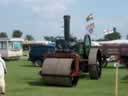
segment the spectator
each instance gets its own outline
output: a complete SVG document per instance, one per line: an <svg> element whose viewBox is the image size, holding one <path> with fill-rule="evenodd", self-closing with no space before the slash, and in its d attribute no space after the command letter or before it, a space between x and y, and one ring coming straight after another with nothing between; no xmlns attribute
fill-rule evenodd
<svg viewBox="0 0 128 96"><path fill-rule="evenodd" d="M7 71L5 62L2 58L0 53L0 90L1 92L0 93L4 95L5 93L5 75L7 72Z"/></svg>

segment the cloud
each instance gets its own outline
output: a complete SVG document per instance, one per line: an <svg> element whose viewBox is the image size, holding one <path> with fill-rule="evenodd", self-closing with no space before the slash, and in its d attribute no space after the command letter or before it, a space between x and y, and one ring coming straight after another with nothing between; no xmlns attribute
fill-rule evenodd
<svg viewBox="0 0 128 96"><path fill-rule="evenodd" d="M39 18L36 18L37 27L41 30L42 26L44 27L46 27L42 30L48 32L45 35L51 34L49 33L52 32L52 34L59 35L61 34L57 32L61 32L62 30L61 26L63 26L63 21L62 23L63 14L64 16L67 12L68 14L69 5L73 3L71 2L74 2L74 0L24 0L24 3L27 7L29 4L30 8L31 6L32 14L37 17Z"/></svg>
<svg viewBox="0 0 128 96"><path fill-rule="evenodd" d="M47 17L49 20L49 18L53 18L58 17L64 15L64 14L68 9L68 5L74 0L24 0L24 4L28 6L28 5L31 6L32 11L34 15L39 15L40 16Z"/></svg>
<svg viewBox="0 0 128 96"><path fill-rule="evenodd" d="M1 0L0 3L0 5L8 7L12 5L14 6L15 5L21 5L26 8L31 8L32 14L37 16L44 17L50 19L51 17L51 19L59 17L65 14L68 10L68 5L69 5L76 0Z"/></svg>
<svg viewBox="0 0 128 96"><path fill-rule="evenodd" d="M96 22L96 34L98 34L98 38L101 37L105 36L104 35L103 33L105 32L102 32L106 29L109 29L107 28L112 29L114 27L116 27L118 32L120 32L120 34L121 34L123 39L126 37L128 29L127 30L128 21L128 17L126 16L115 16L117 17L112 18L114 17L109 18L105 18L104 20L104 18L100 19L97 19Z"/></svg>
<svg viewBox="0 0 128 96"><path fill-rule="evenodd" d="M74 0L2 0L0 1L0 5L1 5L10 9L11 9L11 7L18 9L18 8L23 9L19 11L23 11L23 13L29 14L30 17L31 15L32 20L31 22L33 23L31 27L29 25L29 28L31 28L30 31L35 30L33 31L37 31L40 32L38 31L48 32L44 35L46 35L50 34L50 32L56 32L56 33L52 33L52 34L58 35L59 33L57 34L57 31L58 32L62 31L61 25L62 27L63 25L63 18L62 20L64 14L68 13L70 5L74 2L76 1ZM25 22L27 22L26 19L24 19L24 23ZM24 25L24 27L22 28L28 27ZM22 19L23 19L23 18L21 18L17 17L17 18ZM18 14L20 13L16 13L14 14ZM25 18L29 18L27 17L23 17ZM41 34L41 33L42 32L38 33ZM37 36L36 36L37 38L39 37ZM33 27L34 25L34 29ZM18 27L18 24L17 25Z"/></svg>

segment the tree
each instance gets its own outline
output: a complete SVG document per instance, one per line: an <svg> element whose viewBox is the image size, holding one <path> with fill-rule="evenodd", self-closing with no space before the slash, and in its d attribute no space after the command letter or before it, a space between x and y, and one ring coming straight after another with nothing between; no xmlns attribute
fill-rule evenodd
<svg viewBox="0 0 128 96"><path fill-rule="evenodd" d="M35 39L30 35L26 35L25 38L25 40L31 41Z"/></svg>
<svg viewBox="0 0 128 96"><path fill-rule="evenodd" d="M0 38L8 38L7 33L5 32L1 32L0 34Z"/></svg>
<svg viewBox="0 0 128 96"><path fill-rule="evenodd" d="M20 30L14 30L12 36L12 37L17 38L18 38L22 37L22 33L23 34Z"/></svg>
<svg viewBox="0 0 128 96"><path fill-rule="evenodd" d="M128 34L126 37L127 41L128 39Z"/></svg>
<svg viewBox="0 0 128 96"><path fill-rule="evenodd" d="M44 38L45 40L55 42L56 41L56 37L50 36L45 36Z"/></svg>
<svg viewBox="0 0 128 96"><path fill-rule="evenodd" d="M117 31L115 27L113 27L113 33L105 35L104 38L106 40L114 40L122 38L121 37L120 33L118 32Z"/></svg>
<svg viewBox="0 0 128 96"><path fill-rule="evenodd" d="M104 38L100 38L95 41L105 41L105 39Z"/></svg>

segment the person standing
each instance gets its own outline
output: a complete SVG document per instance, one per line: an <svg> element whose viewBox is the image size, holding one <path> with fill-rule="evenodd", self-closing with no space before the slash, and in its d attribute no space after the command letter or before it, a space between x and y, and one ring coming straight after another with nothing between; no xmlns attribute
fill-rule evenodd
<svg viewBox="0 0 128 96"><path fill-rule="evenodd" d="M7 72L6 64L4 60L2 58L0 53L0 94L5 94L5 75Z"/></svg>

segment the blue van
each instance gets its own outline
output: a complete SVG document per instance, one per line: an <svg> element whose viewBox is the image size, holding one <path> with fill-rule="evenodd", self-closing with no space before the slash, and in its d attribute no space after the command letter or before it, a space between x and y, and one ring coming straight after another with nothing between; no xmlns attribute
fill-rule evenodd
<svg viewBox="0 0 128 96"><path fill-rule="evenodd" d="M55 46L53 45L32 45L30 49L29 56L29 60L32 62L33 66L42 66L43 60L43 55L46 53L54 53L55 51Z"/></svg>

